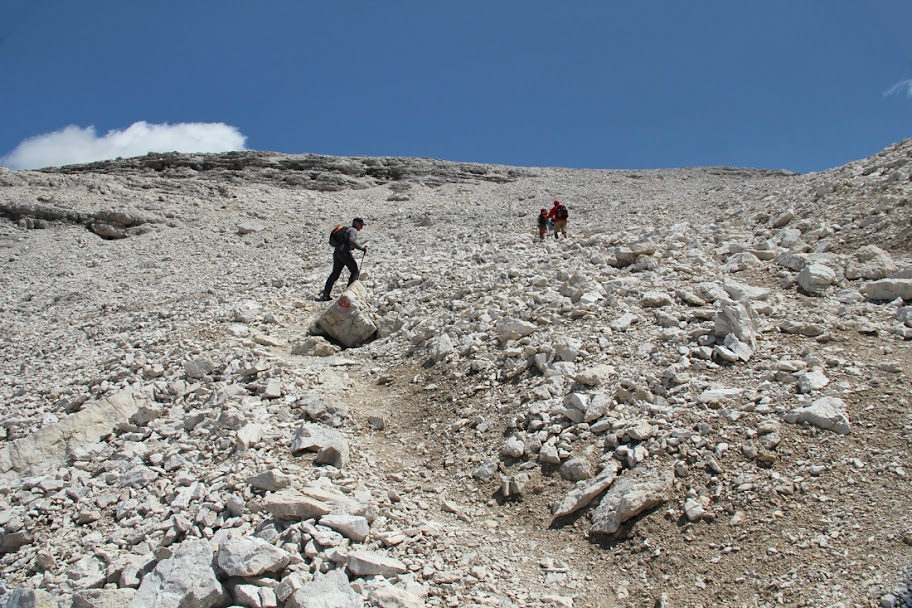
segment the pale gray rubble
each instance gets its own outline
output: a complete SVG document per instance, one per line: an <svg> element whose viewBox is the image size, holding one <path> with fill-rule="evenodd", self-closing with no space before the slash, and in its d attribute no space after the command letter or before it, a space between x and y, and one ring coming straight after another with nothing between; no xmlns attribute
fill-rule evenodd
<svg viewBox="0 0 912 608"><path fill-rule="evenodd" d="M860 604L896 593L911 559L909 375L912 371L911 141L842 167L810 175L732 168L606 171L508 167L428 160L241 153L210 155L165 154L37 172L0 171L0 565L6 606L61 605L307 606L311 600L356 606L444 606L809 605ZM330 269L329 229L358 215L366 219L362 280L334 303L314 302ZM533 218L556 197L570 207L570 239L539 243Z"/></svg>

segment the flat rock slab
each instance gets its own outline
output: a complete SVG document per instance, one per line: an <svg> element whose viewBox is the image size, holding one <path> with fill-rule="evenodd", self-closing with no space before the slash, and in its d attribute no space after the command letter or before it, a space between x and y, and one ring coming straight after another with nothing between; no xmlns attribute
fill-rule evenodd
<svg viewBox="0 0 912 608"><path fill-rule="evenodd" d="M589 505L592 500L608 488L613 483L617 476L617 472L621 465L615 461L610 461L596 476L571 492L559 503L555 505L553 512L553 519L565 516Z"/></svg>
<svg viewBox="0 0 912 608"><path fill-rule="evenodd" d="M604 534L609 535L615 534L624 522L644 511L659 505L671 499L673 492L674 475L672 471L661 472L653 469L633 469L619 478L607 492L593 514L590 535Z"/></svg>
<svg viewBox="0 0 912 608"><path fill-rule="evenodd" d="M848 434L851 429L849 421L845 411L845 404L841 399L832 397L824 397L815 401L808 406L793 409L787 413L784 419L786 422L794 424L805 423L840 434Z"/></svg>
<svg viewBox="0 0 912 608"><path fill-rule="evenodd" d="M14 473L38 474L64 462L70 449L81 444L92 443L109 434L119 422L127 421L143 407L149 407L149 400L146 395L132 390L127 390L93 403L83 409L39 430L24 438L14 441L12 445L0 447L0 474Z"/></svg>
<svg viewBox="0 0 912 608"><path fill-rule="evenodd" d="M870 300L883 301L891 301L901 297L905 301L912 301L912 279L883 279L866 284L860 288L860 292Z"/></svg>

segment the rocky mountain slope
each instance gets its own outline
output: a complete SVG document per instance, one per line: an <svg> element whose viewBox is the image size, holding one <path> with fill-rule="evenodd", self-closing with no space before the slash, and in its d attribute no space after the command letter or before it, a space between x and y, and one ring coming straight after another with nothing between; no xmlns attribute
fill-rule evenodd
<svg viewBox="0 0 912 608"><path fill-rule="evenodd" d="M910 372L912 365L912 139L840 168L808 175L724 167L639 171L522 168L397 158L344 158L247 152L215 155L164 154L42 171L0 171L0 566L6 605L115 606L403 606L912 606L906 585L912 560ZM309 329L328 304L314 301L330 269L329 229L358 215L366 219L362 281L379 331L375 340L345 351ZM570 209L570 238L538 242L534 218L556 198Z"/></svg>

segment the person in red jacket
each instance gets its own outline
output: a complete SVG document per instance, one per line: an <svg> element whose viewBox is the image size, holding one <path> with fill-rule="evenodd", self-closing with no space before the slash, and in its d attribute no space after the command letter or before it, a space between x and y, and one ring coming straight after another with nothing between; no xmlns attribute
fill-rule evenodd
<svg viewBox="0 0 912 608"><path fill-rule="evenodd" d="M567 233L566 228L568 216L567 208L558 200L555 200L552 209L548 214L547 219L554 219L554 233L556 241L559 237L559 234L563 232L564 238L567 238Z"/></svg>

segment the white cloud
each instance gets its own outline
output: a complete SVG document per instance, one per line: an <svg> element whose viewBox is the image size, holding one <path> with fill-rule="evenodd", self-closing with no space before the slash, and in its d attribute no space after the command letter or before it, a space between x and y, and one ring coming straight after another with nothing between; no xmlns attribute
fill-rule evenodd
<svg viewBox="0 0 912 608"><path fill-rule="evenodd" d="M235 127L220 123L150 124L140 120L123 130L112 130L100 137L96 134L94 126L82 128L72 124L61 130L29 138L21 142L12 152L0 159L0 165L15 169L32 169L143 155L149 152L219 152L244 150L246 139Z"/></svg>
<svg viewBox="0 0 912 608"><path fill-rule="evenodd" d="M908 98L912 99L912 79L908 79L899 82L894 85L883 94L886 96L897 94L904 94Z"/></svg>

